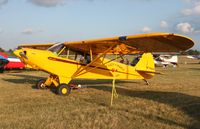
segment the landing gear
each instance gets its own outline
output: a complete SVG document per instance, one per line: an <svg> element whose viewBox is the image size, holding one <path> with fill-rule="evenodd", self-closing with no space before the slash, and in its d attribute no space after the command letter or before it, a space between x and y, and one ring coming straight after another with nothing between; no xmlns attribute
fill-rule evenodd
<svg viewBox="0 0 200 129"><path fill-rule="evenodd" d="M39 89L46 89L46 87L45 83L46 79L43 79L39 80L36 84L36 88Z"/></svg>
<svg viewBox="0 0 200 129"><path fill-rule="evenodd" d="M70 94L71 90L71 86L66 84L60 84L57 88L57 94L60 95L66 96Z"/></svg>
<svg viewBox="0 0 200 129"><path fill-rule="evenodd" d="M67 78L59 77L55 75L50 75L47 79L43 79L39 80L36 84L36 88L39 89L46 89L51 87L51 90L54 90L52 91L56 90L56 92L59 96L60 95L66 96L70 94L72 88L73 89L78 89L79 87L75 85L69 84L68 84L71 80L71 78Z"/></svg>

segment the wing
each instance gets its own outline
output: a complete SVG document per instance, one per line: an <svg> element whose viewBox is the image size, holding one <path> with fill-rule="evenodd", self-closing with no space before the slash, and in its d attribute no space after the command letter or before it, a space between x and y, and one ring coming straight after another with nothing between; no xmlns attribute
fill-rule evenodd
<svg viewBox="0 0 200 129"><path fill-rule="evenodd" d="M194 45L194 42L189 38L185 37L181 35L166 33L151 33L149 34L145 34L133 35L116 37L99 39L91 40L87 40L71 42L64 42L65 46L69 48L74 50L88 53L91 51L95 54L99 54L105 52L105 50L107 54L114 54L112 53L119 54L131 54L135 53L154 52L177 52L184 51L190 48ZM32 45L22 45L19 47L25 47L40 48L38 47L44 48L46 48L54 44L52 43L48 44Z"/></svg>
<svg viewBox="0 0 200 129"><path fill-rule="evenodd" d="M57 43L47 43L45 44L27 44L19 45L18 48L26 48L39 49L44 50L52 46L53 45Z"/></svg>

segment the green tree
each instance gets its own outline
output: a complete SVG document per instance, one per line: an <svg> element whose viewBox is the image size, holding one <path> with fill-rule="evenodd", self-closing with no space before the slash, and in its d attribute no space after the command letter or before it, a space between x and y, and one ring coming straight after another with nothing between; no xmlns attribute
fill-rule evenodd
<svg viewBox="0 0 200 129"><path fill-rule="evenodd" d="M187 54L190 55L199 55L200 53L198 50L195 50L191 49L187 51Z"/></svg>
<svg viewBox="0 0 200 129"><path fill-rule="evenodd" d="M0 47L0 52L5 52L5 50L4 49Z"/></svg>

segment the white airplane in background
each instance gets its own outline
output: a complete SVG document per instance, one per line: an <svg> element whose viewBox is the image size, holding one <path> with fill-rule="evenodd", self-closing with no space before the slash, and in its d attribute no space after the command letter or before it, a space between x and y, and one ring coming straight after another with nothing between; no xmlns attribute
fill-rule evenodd
<svg viewBox="0 0 200 129"><path fill-rule="evenodd" d="M186 56L187 58L192 59L200 59L200 55L190 55Z"/></svg>
<svg viewBox="0 0 200 129"><path fill-rule="evenodd" d="M177 67L178 63L178 59L177 55L154 55L154 62L156 66L161 66L165 67L170 66Z"/></svg>

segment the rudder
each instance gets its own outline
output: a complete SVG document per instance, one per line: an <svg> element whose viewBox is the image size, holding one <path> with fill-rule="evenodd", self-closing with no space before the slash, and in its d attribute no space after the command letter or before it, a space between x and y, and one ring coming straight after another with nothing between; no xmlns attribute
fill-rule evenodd
<svg viewBox="0 0 200 129"><path fill-rule="evenodd" d="M142 75L145 79L149 79L153 77L154 76L156 72L155 71L155 66L153 57L152 53L144 53L137 64L136 63L135 70Z"/></svg>

